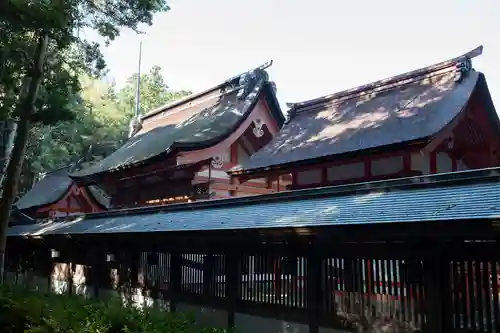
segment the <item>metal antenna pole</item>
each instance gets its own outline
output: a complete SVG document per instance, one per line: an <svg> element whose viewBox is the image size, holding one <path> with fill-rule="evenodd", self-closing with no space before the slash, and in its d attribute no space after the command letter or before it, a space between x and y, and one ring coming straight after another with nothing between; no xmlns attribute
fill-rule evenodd
<svg viewBox="0 0 500 333"><path fill-rule="evenodd" d="M141 70L142 50L142 42L141 40L139 47L139 54L138 67L137 82L136 91L135 110L135 115L134 113L135 118L138 118L140 114L140 88Z"/></svg>

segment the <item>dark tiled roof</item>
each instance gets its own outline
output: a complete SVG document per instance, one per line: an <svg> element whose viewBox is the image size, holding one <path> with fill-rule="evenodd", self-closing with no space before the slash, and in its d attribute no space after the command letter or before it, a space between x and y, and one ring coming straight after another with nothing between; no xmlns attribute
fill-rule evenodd
<svg viewBox="0 0 500 333"><path fill-rule="evenodd" d="M470 58L463 56L449 61L347 91L306 102L295 104L290 111L291 115L289 121L271 142L251 157L244 165L233 168L232 172L249 172L263 168L310 160L326 156L332 156L360 151L427 138L434 135L453 120L465 107L477 84L485 80L482 74L473 70L468 72L457 82L457 65L465 63L470 66ZM481 48L475 50L473 56L481 52Z"/></svg>
<svg viewBox="0 0 500 333"><path fill-rule="evenodd" d="M19 211L18 209L14 208L11 212L9 226L35 224L37 221L34 219Z"/></svg>
<svg viewBox="0 0 500 333"><path fill-rule="evenodd" d="M102 206L106 208L110 208L110 200L109 196L97 186L95 185L91 185L86 187L90 195Z"/></svg>
<svg viewBox="0 0 500 333"><path fill-rule="evenodd" d="M32 188L13 205L20 210L25 210L31 208L44 206L52 204L58 201L66 192L73 181L68 177L68 173L72 166L70 165L59 169L48 174L38 182L34 184Z"/></svg>
<svg viewBox="0 0 500 333"><path fill-rule="evenodd" d="M459 220L490 219L500 218L500 168L409 178L396 180L277 193L267 195L219 200L189 204L180 204L163 207L120 211L89 215L84 218L66 218L58 221L29 226L17 226L9 228L9 236L60 234L97 234L163 232L235 230L276 228L299 228L391 223L409 223L443 221L453 223Z"/></svg>
<svg viewBox="0 0 500 333"><path fill-rule="evenodd" d="M274 95L271 84L267 79L267 74L263 69L259 68L248 73L254 77L245 81L243 75L232 79L210 90L157 110L142 117L143 121L143 128L119 149L106 158L83 170L73 173L72 177L79 178L101 173L139 164L148 160L176 150L190 150L208 147L221 141L233 132L249 115L262 92L267 89L267 96ZM277 106L275 117L284 119ZM242 96L238 96L242 91L247 91Z"/></svg>
<svg viewBox="0 0 500 333"><path fill-rule="evenodd" d="M74 181L68 175L75 165L69 165L46 174L41 180L34 184L32 188L19 199L14 205L17 209L22 210L50 205L57 202L59 200L64 196ZM109 207L109 199L97 186L92 185L87 187L87 192L102 206L106 208Z"/></svg>

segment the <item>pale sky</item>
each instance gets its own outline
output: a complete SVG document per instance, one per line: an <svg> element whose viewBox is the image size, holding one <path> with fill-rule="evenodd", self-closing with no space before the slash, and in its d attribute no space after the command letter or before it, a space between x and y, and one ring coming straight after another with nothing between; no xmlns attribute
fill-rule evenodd
<svg viewBox="0 0 500 333"><path fill-rule="evenodd" d="M156 16L152 27L144 28L145 34L140 36L125 30L121 37L103 50L111 73L119 86L131 74L137 70L139 40L143 40L143 55L142 70L147 71L152 65L161 65L169 87L198 91L217 84L228 78L253 68L271 59L275 62L268 72L277 85L278 98L284 108L285 102L299 102L378 80L460 55L482 44L484 48L483 55L473 60L473 66L484 73L497 108L500 102L500 0L421 0L417 1L387 0L352 0L348 1L316 0L299 1L295 0L171 0L171 11Z"/></svg>

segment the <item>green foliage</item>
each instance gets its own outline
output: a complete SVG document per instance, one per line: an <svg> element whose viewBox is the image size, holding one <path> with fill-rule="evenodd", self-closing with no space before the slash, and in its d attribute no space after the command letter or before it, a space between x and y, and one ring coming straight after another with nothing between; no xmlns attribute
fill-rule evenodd
<svg viewBox="0 0 500 333"><path fill-rule="evenodd" d="M73 106L75 116L73 120L60 122L56 124L46 125L38 123L31 128L22 173L20 191L22 193L30 189L35 178L41 173L51 171L77 161L82 157L86 159L86 163L102 159L117 149L123 144L127 137L129 122L133 115L137 74L133 74L127 81L126 85L118 90L113 85L100 80L84 76L79 80L82 89L78 95L79 101ZM167 89L159 66L155 66L150 72L141 75L141 104L146 112L190 94L190 91L171 91Z"/></svg>
<svg viewBox="0 0 500 333"><path fill-rule="evenodd" d="M137 31L139 24L151 24L153 15L158 12L163 12L169 9L166 0L109 0L105 1L95 0L5 0L0 2L0 118L18 117L19 105L24 96L28 79L33 76L32 69L33 58L37 37L41 35L48 35L49 41L39 94L36 99L32 121L51 125L61 121L75 119L75 105L79 103L77 95L80 89L79 79L83 72L95 77L101 76L104 72L106 65L98 43L85 38L84 30L94 30L108 43L118 36L121 28L129 28Z"/></svg>
<svg viewBox="0 0 500 333"><path fill-rule="evenodd" d="M141 310L131 307L124 307L118 299L112 299L105 301L101 301L77 297L61 296L27 291L22 289L9 289L5 286L0 291L0 332L23 333L133 333L139 332L144 333L223 333L227 330L203 328L197 328L188 315L160 311L151 309Z"/></svg>
<svg viewBox="0 0 500 333"><path fill-rule="evenodd" d="M168 103L186 96L190 94L191 92L183 90L177 91L170 91L161 72L161 66L153 66L149 72L141 75L140 86L140 90L141 94L140 99L141 113L148 112ZM135 104L135 96L137 77L137 72L127 79L127 84L120 92L118 95L124 109L133 111Z"/></svg>
<svg viewBox="0 0 500 333"><path fill-rule="evenodd" d="M153 14L169 10L166 0L3 0L0 3L0 119L13 118L17 120L17 132L6 170L2 176L0 207L0 284L3 280L4 257L10 213L21 180L23 163L33 124L54 125L63 120L71 120L82 116L78 113L83 100L77 95L81 87L80 78L83 73L96 77L104 73L105 63L98 44L85 38L84 32L92 30L96 32L108 42L116 38L123 27L136 30L140 24L152 24Z"/></svg>

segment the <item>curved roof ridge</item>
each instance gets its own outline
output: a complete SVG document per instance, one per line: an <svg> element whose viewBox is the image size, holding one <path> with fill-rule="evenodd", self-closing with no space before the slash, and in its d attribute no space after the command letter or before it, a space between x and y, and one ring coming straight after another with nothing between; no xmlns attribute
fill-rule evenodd
<svg viewBox="0 0 500 333"><path fill-rule="evenodd" d="M267 64L260 68L252 70L250 75L243 77L245 73L224 84L220 90L226 91L211 98L199 97L206 100L202 103L193 102L190 106L192 112L187 113L179 112L177 117L169 118L167 112L165 117L161 116L157 121L151 121L152 125L147 130L144 128L113 153L101 160L84 169L71 173L70 177L75 180L87 178L94 175L140 165L165 158L169 154L183 151L203 149L214 145L225 139L243 123L259 100L260 94L272 89L267 72L263 69ZM177 108L184 108L184 104L179 104ZM274 92L268 92L271 96Z"/></svg>
<svg viewBox="0 0 500 333"><path fill-rule="evenodd" d="M356 87L310 100L297 103L288 104L290 107L290 114L293 118L293 115L308 107L321 103L332 102L339 99L348 99L375 89L379 89L383 90L386 87L390 86L389 89L406 83L410 83L416 80L419 80L436 72L445 71L449 68L454 67L456 64L464 59L471 59L482 54L483 50L483 46L481 45L476 48L464 54L454 58L428 66L415 70L394 76Z"/></svg>
<svg viewBox="0 0 500 333"><path fill-rule="evenodd" d="M72 168L75 164L76 163L72 163L65 165L49 171L43 172L42 174L44 177L52 175L56 173L64 171L66 169L68 170Z"/></svg>
<svg viewBox="0 0 500 333"><path fill-rule="evenodd" d="M268 68L273 65L273 60L269 60L269 61L261 65L235 76L225 80L221 83L217 85L193 94L166 104L146 113L141 116L141 120L149 118L158 114L158 113L165 112L174 107L187 103L200 97L216 90L220 89L245 74L253 70L264 70Z"/></svg>

